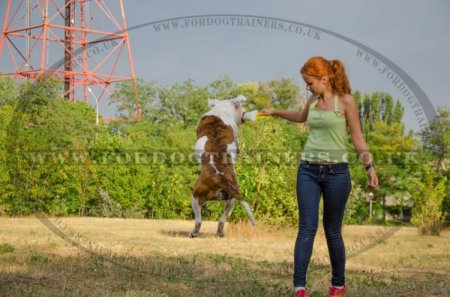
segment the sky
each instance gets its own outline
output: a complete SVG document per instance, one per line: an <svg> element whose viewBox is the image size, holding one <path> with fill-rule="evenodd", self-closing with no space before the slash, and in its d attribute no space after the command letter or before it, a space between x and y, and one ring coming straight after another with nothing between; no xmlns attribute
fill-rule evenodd
<svg viewBox="0 0 450 297"><path fill-rule="evenodd" d="M236 82L261 81L283 78L293 78L303 90L305 86L299 75L299 69L308 58L318 55L331 59L339 59L345 64L352 89L367 93L377 91L388 92L405 106L405 123L407 129L418 131L429 119L427 107L449 106L450 92L449 73L450 67L450 0L419 0L373 1L349 0L335 1L263 0L229 1L193 0L125 0L124 5L129 31L136 76L147 81L154 81L161 85L168 85L191 78L199 85L207 84L223 76L229 76ZM115 110L105 102L101 102L100 111L103 115L111 116ZM4 54L0 58L0 71L4 73L7 62ZM115 13L114 1L108 0L107 3ZM1 0L0 12L4 12L5 0ZM382 60L372 54L374 52L382 56Z"/></svg>

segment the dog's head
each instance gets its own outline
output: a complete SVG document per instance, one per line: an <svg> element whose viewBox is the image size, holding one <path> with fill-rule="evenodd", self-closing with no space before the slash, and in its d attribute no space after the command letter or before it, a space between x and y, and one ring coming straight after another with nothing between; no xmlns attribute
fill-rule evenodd
<svg viewBox="0 0 450 297"><path fill-rule="evenodd" d="M243 124L249 118L245 116L246 110L243 106L243 104L246 100L246 96L240 95L232 99L224 100L212 99L208 99L208 104L211 111L221 112L229 114L233 117L237 125Z"/></svg>

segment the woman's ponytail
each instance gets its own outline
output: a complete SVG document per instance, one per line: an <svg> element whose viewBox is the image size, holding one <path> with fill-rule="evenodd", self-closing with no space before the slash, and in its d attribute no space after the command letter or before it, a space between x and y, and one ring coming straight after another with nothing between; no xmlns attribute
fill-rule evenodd
<svg viewBox="0 0 450 297"><path fill-rule="evenodd" d="M329 76L332 89L340 96L344 95L345 94L351 94L351 89L348 78L346 74L344 65L343 64L340 60L334 59L336 60L331 60L329 61L332 71L332 75Z"/></svg>

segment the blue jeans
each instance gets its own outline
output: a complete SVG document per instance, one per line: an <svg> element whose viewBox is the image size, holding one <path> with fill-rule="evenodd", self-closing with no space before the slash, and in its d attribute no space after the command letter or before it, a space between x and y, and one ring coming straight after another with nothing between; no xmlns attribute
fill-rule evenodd
<svg viewBox="0 0 450 297"><path fill-rule="evenodd" d="M297 195L299 214L299 226L298 233L295 245L294 258L294 287L306 286L306 275L310 260L314 241L318 225L320 196L323 195L324 202L323 217L323 225L327 242L332 270L331 284L335 286L343 286L345 283L345 248L342 236L341 230L345 206L351 189L351 183L348 165L347 163L337 163L328 165L311 163L306 161L302 161L299 167L297 178Z"/></svg>

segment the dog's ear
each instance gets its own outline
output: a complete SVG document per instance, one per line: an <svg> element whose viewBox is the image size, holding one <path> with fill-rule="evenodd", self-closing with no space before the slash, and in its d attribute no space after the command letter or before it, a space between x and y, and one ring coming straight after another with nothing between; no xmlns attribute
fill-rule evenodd
<svg viewBox="0 0 450 297"><path fill-rule="evenodd" d="M218 99L208 99L208 105L210 109L214 107L219 101Z"/></svg>
<svg viewBox="0 0 450 297"><path fill-rule="evenodd" d="M233 103L236 109L238 109L243 105L241 104L247 100L245 96L244 95L240 95L230 100L233 102Z"/></svg>

